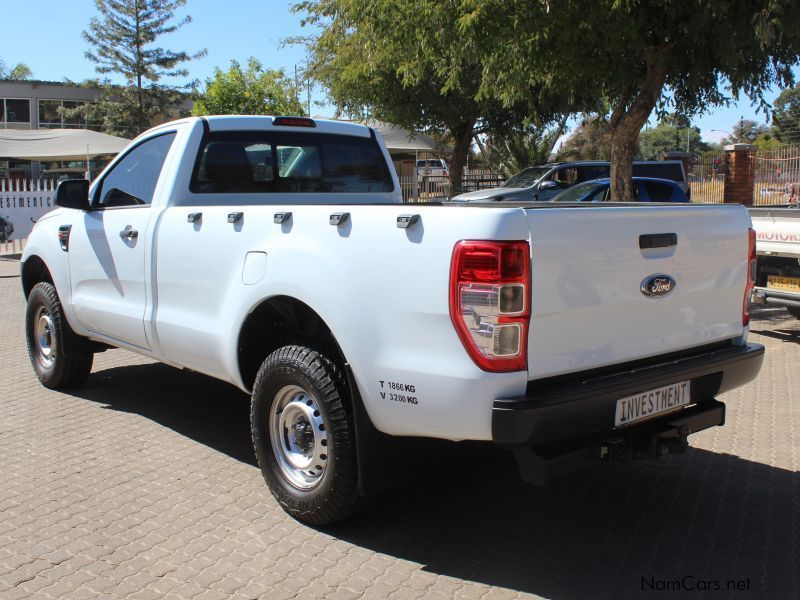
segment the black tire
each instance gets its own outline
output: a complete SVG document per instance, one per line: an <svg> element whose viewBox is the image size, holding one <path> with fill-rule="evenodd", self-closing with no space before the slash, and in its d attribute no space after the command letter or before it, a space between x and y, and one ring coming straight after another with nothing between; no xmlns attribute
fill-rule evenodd
<svg viewBox="0 0 800 600"><path fill-rule="evenodd" d="M299 346L285 346L270 354L259 369L254 385L251 404L251 430L256 457L264 478L277 501L292 517L311 525L326 525L341 521L353 515L362 506L357 491L356 448L352 412L342 373L333 362L314 350ZM288 462L287 455L304 460L296 448L304 448L312 462L303 470ZM292 426L282 422L291 419L293 415L299 415ZM275 435L277 447L273 445L273 431L282 432ZM322 474L315 479L316 469ZM308 417L304 410L312 411Z"/></svg>
<svg viewBox="0 0 800 600"><path fill-rule="evenodd" d="M73 332L66 320L57 292L51 283L42 282L35 285L29 294L26 313L26 333L28 353L35 373L43 385L52 389L61 389L75 387L83 383L90 374L93 361L93 352L67 352L67 340L80 340L79 336ZM37 331L43 331L43 335L37 335ZM76 342L69 347L79 346Z"/></svg>
<svg viewBox="0 0 800 600"><path fill-rule="evenodd" d="M786 308L790 315L796 319L800 319L800 307L788 306L784 308Z"/></svg>

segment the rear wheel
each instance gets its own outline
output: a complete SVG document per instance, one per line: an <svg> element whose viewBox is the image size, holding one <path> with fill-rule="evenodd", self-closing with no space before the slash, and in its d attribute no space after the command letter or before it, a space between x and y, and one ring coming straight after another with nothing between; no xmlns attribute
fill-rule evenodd
<svg viewBox="0 0 800 600"><path fill-rule="evenodd" d="M253 390L251 408L251 428L255 452L263 475L273 495L285 510L298 520L315 525L324 525L343 520L353 514L360 504L358 495L354 427L342 374L332 361L314 350L299 346L286 346L275 351L264 361L257 375Z"/></svg>
<svg viewBox="0 0 800 600"><path fill-rule="evenodd" d="M49 388L57 389L75 387L83 383L91 372L93 357L92 352L68 352L65 343L69 335L79 339L69 326L64 316L62 307L54 286L46 282L40 282L34 286L29 295L26 316L26 332L28 352L34 370L41 383Z"/></svg>

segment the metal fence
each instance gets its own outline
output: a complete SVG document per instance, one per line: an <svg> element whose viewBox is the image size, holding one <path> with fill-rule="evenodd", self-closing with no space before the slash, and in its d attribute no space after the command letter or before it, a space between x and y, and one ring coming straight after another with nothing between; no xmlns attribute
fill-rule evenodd
<svg viewBox="0 0 800 600"><path fill-rule="evenodd" d="M690 165L688 176L692 202L703 203L722 203L724 199L725 159L724 152L715 154L705 154Z"/></svg>
<svg viewBox="0 0 800 600"><path fill-rule="evenodd" d="M770 205L798 207L798 193L800 189L800 147L794 146L789 146L771 150L755 150L750 153L749 163L753 180L753 205Z"/></svg>
<svg viewBox="0 0 800 600"><path fill-rule="evenodd" d="M421 176L416 179L412 177L401 177L400 182L404 202L419 202L440 201L451 197L451 185L449 177L441 176ZM478 170L464 170L461 181L461 193L493 188L501 185L505 180L490 171Z"/></svg>

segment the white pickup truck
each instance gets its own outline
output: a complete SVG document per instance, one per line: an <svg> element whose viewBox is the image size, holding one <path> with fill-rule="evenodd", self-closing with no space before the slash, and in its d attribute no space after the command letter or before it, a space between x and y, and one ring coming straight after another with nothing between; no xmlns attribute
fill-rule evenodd
<svg viewBox="0 0 800 600"><path fill-rule="evenodd" d="M796 208L770 207L750 208L753 226L757 235L757 270L753 301L759 304L770 304L784 307L794 317L800 319L800 211Z"/></svg>
<svg viewBox="0 0 800 600"><path fill-rule="evenodd" d="M698 205L402 204L400 187L382 139L370 128L354 124L287 117L207 117L167 123L138 137L92 183L65 180L57 190L57 209L38 220L22 258L28 348L34 370L43 384L54 389L78 385L90 375L93 353L115 346L223 380L251 394L252 437L259 464L273 494L291 516L320 525L346 518L386 483L387 458L403 439L479 440L512 449L524 479L534 483L598 462L658 456L686 449L688 434L725 423L725 407L715 396L754 379L761 367L764 349L747 341L755 250L748 212L740 206Z"/></svg>

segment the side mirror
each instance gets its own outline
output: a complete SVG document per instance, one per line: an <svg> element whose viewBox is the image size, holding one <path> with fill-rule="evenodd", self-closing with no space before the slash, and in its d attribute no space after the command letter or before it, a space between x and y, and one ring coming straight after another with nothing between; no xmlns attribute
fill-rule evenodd
<svg viewBox="0 0 800 600"><path fill-rule="evenodd" d="M553 181L543 181L539 186L539 190L549 190L556 189L560 188L560 186L557 182Z"/></svg>
<svg viewBox="0 0 800 600"><path fill-rule="evenodd" d="M57 206L86 211L90 210L89 199L89 188L90 182L85 179L74 179L72 180L65 180L59 183L56 192L56 197L55 202Z"/></svg>

